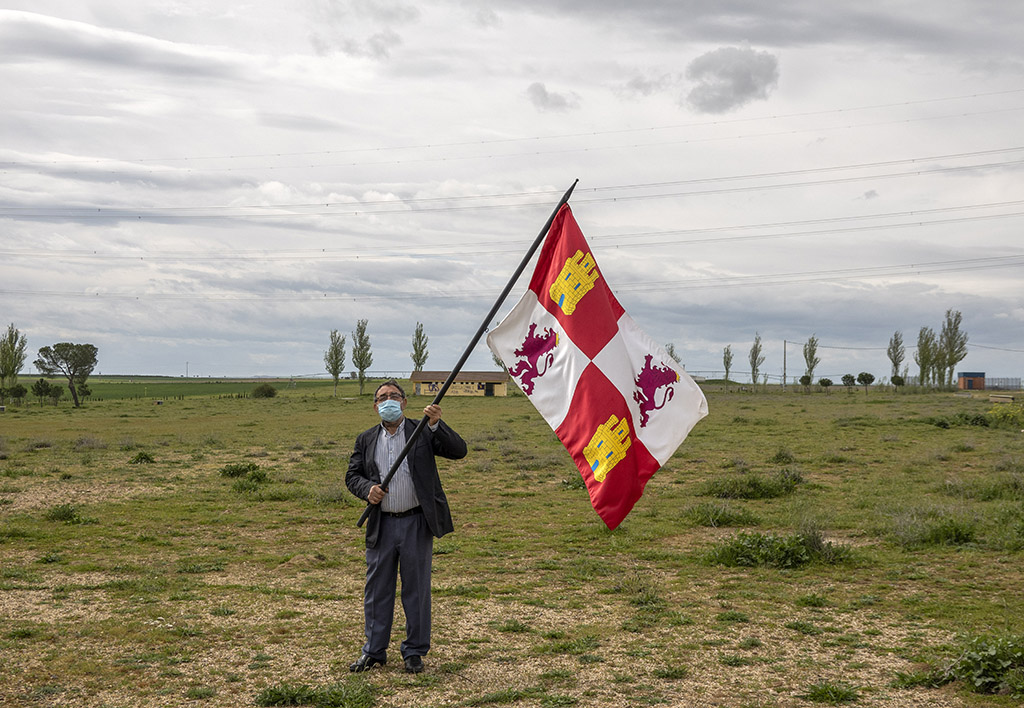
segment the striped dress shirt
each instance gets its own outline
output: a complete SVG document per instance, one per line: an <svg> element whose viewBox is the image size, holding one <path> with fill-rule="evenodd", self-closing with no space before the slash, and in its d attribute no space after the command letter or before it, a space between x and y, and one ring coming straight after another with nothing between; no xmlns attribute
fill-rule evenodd
<svg viewBox="0 0 1024 708"><path fill-rule="evenodd" d="M404 458L389 484L387 493L381 503L381 510L385 512L397 513L406 511L420 505L406 458ZM387 474L406 442L404 418L395 433L391 435L382 424L375 453L375 461L382 477Z"/></svg>

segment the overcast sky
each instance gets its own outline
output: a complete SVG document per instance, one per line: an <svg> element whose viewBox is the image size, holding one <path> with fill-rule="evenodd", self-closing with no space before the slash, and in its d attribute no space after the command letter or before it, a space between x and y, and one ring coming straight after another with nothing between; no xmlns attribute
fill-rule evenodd
<svg viewBox="0 0 1024 708"><path fill-rule="evenodd" d="M819 376L891 372L885 349L893 332L902 331L911 371L919 328L940 329L946 309L960 310L970 352L957 368L1000 376L1024 376L1024 5L1003 0L822 2L818 0L602 0L268 1L5 0L0 13L0 319L27 334L31 361L40 347L62 341L90 342L100 349L97 372L201 376L324 375L323 354L333 328L346 335L350 370L352 329L366 318L376 372L409 372L413 329L421 321L429 338L428 370L451 368L565 189L580 180L570 204L609 285L628 312L656 341L671 343L691 373L722 371L722 348L732 346L734 379L748 380L750 343L760 333L769 375L803 374L802 343L819 338ZM483 341L465 368L494 369ZM529 281L526 274L499 313L509 311Z"/></svg>

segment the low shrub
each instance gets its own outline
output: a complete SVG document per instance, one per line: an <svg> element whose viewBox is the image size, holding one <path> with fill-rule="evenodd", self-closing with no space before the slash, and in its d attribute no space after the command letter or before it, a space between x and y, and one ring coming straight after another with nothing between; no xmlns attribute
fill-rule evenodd
<svg viewBox="0 0 1024 708"><path fill-rule="evenodd" d="M254 398L274 398L277 394L277 389L268 383L263 383L253 389L251 396Z"/></svg>
<svg viewBox="0 0 1024 708"><path fill-rule="evenodd" d="M231 463L224 466L220 469L221 476L232 478L243 477L249 473L259 469L258 464L251 462L245 462L243 463Z"/></svg>
<svg viewBox="0 0 1024 708"><path fill-rule="evenodd" d="M1024 428L1024 403L996 404L987 414L987 419L993 427L999 427L1010 428L1019 430Z"/></svg>
<svg viewBox="0 0 1024 708"><path fill-rule="evenodd" d="M947 429L954 427L966 426L989 427L992 422L989 415L978 413L959 412L951 416L933 416L925 419L926 422L940 428Z"/></svg>

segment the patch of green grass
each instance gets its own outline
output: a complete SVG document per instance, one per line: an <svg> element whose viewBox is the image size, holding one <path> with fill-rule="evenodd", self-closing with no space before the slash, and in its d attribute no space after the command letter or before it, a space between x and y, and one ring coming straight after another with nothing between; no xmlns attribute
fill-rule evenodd
<svg viewBox="0 0 1024 708"><path fill-rule="evenodd" d="M195 686L186 690L185 697L189 700L204 700L210 698L212 698L217 695L217 691L214 687L206 686Z"/></svg>
<svg viewBox="0 0 1024 708"><path fill-rule="evenodd" d="M558 639L547 644L535 648L535 652L539 654L547 654L579 656L586 654L596 649L600 646L600 642L597 637L590 635L586 635L580 637L568 639Z"/></svg>
<svg viewBox="0 0 1024 708"><path fill-rule="evenodd" d="M773 455L767 460L771 463L776 464L782 464L786 465L794 463L796 459L794 454L790 450L783 448L779 448L774 455Z"/></svg>
<svg viewBox="0 0 1024 708"><path fill-rule="evenodd" d="M687 666L680 664L675 665L665 666L653 670L652 675L656 678L664 680L680 680L688 678L691 672Z"/></svg>
<svg viewBox="0 0 1024 708"><path fill-rule="evenodd" d="M793 469L785 469L767 476L753 472L717 477L708 481L703 485L701 493L706 496L711 496L728 499L773 499L791 494L803 480L801 473Z"/></svg>
<svg viewBox="0 0 1024 708"><path fill-rule="evenodd" d="M480 696L463 701L460 705L471 707L489 705L502 705L516 703L535 697L546 692L540 687L530 687L528 688L507 688L486 693Z"/></svg>
<svg viewBox="0 0 1024 708"><path fill-rule="evenodd" d="M62 522L70 525L93 524L98 522L94 519L82 516L77 506L70 504L60 504L50 508L43 516L48 521Z"/></svg>
<svg viewBox="0 0 1024 708"><path fill-rule="evenodd" d="M784 626L795 631L803 635L812 636L823 634L823 630L812 623L804 620L797 620L786 623Z"/></svg>
<svg viewBox="0 0 1024 708"><path fill-rule="evenodd" d="M974 543L978 538L978 521L962 512L957 512L935 507L926 508L912 507L898 512L893 518L891 534L897 544L907 549L914 549L932 546L959 546Z"/></svg>
<svg viewBox="0 0 1024 708"><path fill-rule="evenodd" d="M816 703L837 705L859 701L859 693L856 687L841 682L824 681L811 685L801 697Z"/></svg>
<svg viewBox="0 0 1024 708"><path fill-rule="evenodd" d="M795 604L800 607L807 607L820 608L828 606L829 602L827 598L817 593L812 593L810 594L801 596L796 599Z"/></svg>
<svg viewBox="0 0 1024 708"><path fill-rule="evenodd" d="M527 633L533 631L529 624L517 619L510 619L496 625L496 629L499 631L509 633Z"/></svg>
<svg viewBox="0 0 1024 708"><path fill-rule="evenodd" d="M716 621L727 624L736 623L750 623L750 618L748 614L744 612L736 610L726 610L717 614Z"/></svg>
<svg viewBox="0 0 1024 708"><path fill-rule="evenodd" d="M732 538L716 545L707 555L709 563L731 567L752 567L795 568L814 563L833 565L847 562L851 556L849 549L825 540L819 532L804 532L783 536L771 533L753 533L741 532Z"/></svg>
<svg viewBox="0 0 1024 708"><path fill-rule="evenodd" d="M716 528L720 527L757 526L760 522L757 516L745 508L734 508L726 502L704 502L690 507L684 512L684 516L695 525Z"/></svg>
<svg viewBox="0 0 1024 708"><path fill-rule="evenodd" d="M257 695L255 702L257 706L313 706L317 708L372 708L376 702L375 691L371 684L356 678L321 686L310 686L306 684L281 683L266 688Z"/></svg>

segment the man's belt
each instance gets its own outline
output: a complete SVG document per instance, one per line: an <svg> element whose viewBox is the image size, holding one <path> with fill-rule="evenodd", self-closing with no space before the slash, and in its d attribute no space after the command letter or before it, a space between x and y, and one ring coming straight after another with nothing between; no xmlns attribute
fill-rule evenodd
<svg viewBox="0 0 1024 708"><path fill-rule="evenodd" d="M404 511L398 512L389 512L381 511L385 515L394 518L401 518L409 516L416 514L422 513L422 506L417 506L410 509Z"/></svg>

